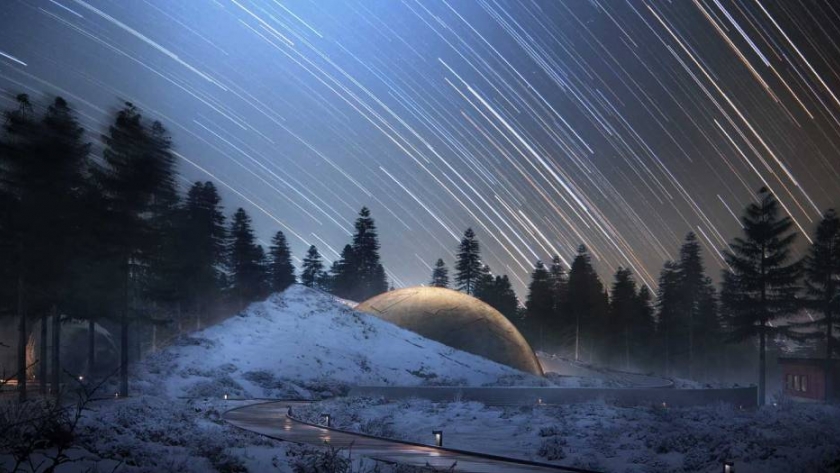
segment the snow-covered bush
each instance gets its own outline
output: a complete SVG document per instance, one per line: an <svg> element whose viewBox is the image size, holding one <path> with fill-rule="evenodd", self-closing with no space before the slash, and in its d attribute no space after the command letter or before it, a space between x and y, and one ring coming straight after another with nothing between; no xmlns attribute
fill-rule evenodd
<svg viewBox="0 0 840 473"><path fill-rule="evenodd" d="M564 448L567 444L566 440L562 437L554 435L544 439L541 443L537 451L537 455L550 461L555 460L560 460L565 459L566 455Z"/></svg>

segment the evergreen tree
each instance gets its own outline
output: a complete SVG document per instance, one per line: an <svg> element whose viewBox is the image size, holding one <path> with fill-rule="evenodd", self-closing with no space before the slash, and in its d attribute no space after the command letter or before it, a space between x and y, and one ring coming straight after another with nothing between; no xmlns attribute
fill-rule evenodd
<svg viewBox="0 0 840 473"><path fill-rule="evenodd" d="M637 362L647 365L649 359L653 353L652 346L655 342L656 330L655 326L654 311L652 304L652 296L647 286L641 284L636 299L636 311L632 327L633 329L632 339L636 345L635 351Z"/></svg>
<svg viewBox="0 0 840 473"><path fill-rule="evenodd" d="M479 254L480 250L479 244L472 229L468 228L465 232L463 238L460 243L458 252L456 256L456 263L455 267L456 273L455 278L457 289L471 295L474 293L477 280L480 274L482 267Z"/></svg>
<svg viewBox="0 0 840 473"><path fill-rule="evenodd" d="M575 327L575 359L579 360L588 347L590 353L589 359L596 358L602 347L603 342L601 334L604 328L606 316L608 309L608 302L603 285L592 267L589 252L585 246L581 245L578 249L578 253L573 261L569 272L568 283L568 296L565 310Z"/></svg>
<svg viewBox="0 0 840 473"><path fill-rule="evenodd" d="M730 269L724 271L722 291L722 301L727 312L731 329L731 340L737 341L759 337L759 405L764 405L766 386L766 348L767 338L785 331L781 326L773 323L795 311L798 305L796 297L800 268L797 262L789 262L791 247L797 234L790 232L792 223L789 217L779 217L779 204L768 189L762 188L759 192L759 202L748 206L742 219L743 237L736 238L730 245L731 251L727 250L723 254Z"/></svg>
<svg viewBox="0 0 840 473"><path fill-rule="evenodd" d="M574 326L573 322L568 317L564 309L567 305L568 279L559 256L555 255L548 269L552 304L551 312L546 321L546 328L552 335L553 340L559 347L567 345L573 338L573 333L571 330Z"/></svg>
<svg viewBox="0 0 840 473"><path fill-rule="evenodd" d="M494 283L494 291L496 295L493 306L496 309L509 320L513 322L518 317L519 307L519 302L515 292L507 275L495 276Z"/></svg>
<svg viewBox="0 0 840 473"><path fill-rule="evenodd" d="M330 271L330 292L339 297L348 299L354 297L353 293L356 288L357 283L356 270L357 267L355 263L352 246L348 244L343 249L338 260L334 261Z"/></svg>
<svg viewBox="0 0 840 473"><path fill-rule="evenodd" d="M824 215L816 230L815 237L804 260L804 281L807 306L820 315L811 322L797 324L797 328L819 329L815 332L809 332L808 338L822 339L825 343L825 357L828 361L835 355L840 355L840 340L836 334L838 329L840 309L840 219L833 209L829 209ZM827 377L825 386L829 388L830 384ZM830 373L826 369L826 377Z"/></svg>
<svg viewBox="0 0 840 473"><path fill-rule="evenodd" d="M181 215L180 228L181 236L179 245L184 296L186 306L196 317L197 326L200 326L200 315L212 305L224 286L220 270L226 261L227 245L227 231L219 194L213 183L209 182L196 182L189 189Z"/></svg>
<svg viewBox="0 0 840 473"><path fill-rule="evenodd" d="M473 294L474 297L492 306L494 305L494 300L496 296L494 289L494 277L488 265L483 265L476 279Z"/></svg>
<svg viewBox="0 0 840 473"><path fill-rule="evenodd" d="M370 210L363 206L355 223L355 232L352 243L352 259L348 261L351 265L348 277L355 281L354 288L348 296L355 300L365 300L373 296L387 291L387 281L384 270L381 266L379 251L380 247L374 221L370 214Z"/></svg>
<svg viewBox="0 0 840 473"><path fill-rule="evenodd" d="M678 295L676 333L679 339L679 345L686 347L685 371L690 379L695 379L696 358L706 358L707 353L712 349L710 345L718 338L720 331L714 299L714 289L711 280L705 276L700 250L700 245L694 232L689 232L680 250L679 267L679 284Z"/></svg>
<svg viewBox="0 0 840 473"><path fill-rule="evenodd" d="M295 283L295 277L294 268L291 259L291 253L285 235L279 230L272 239L272 244L269 250L270 256L269 277L271 290L275 292L280 292Z"/></svg>
<svg viewBox="0 0 840 473"><path fill-rule="evenodd" d="M663 368L666 376L670 376L672 371L672 362L673 354L680 348L677 344L678 337L674 336L679 311L680 291L679 267L675 262L667 261L664 266L659 278L656 308L657 308L657 333L661 349L663 353Z"/></svg>
<svg viewBox="0 0 840 473"><path fill-rule="evenodd" d="M634 326L639 308L635 282L629 269L619 267L616 271L611 294L610 304L608 341L612 349L608 359L621 359L624 369L629 369L631 357L631 345L635 341L630 337L635 333Z"/></svg>
<svg viewBox="0 0 840 473"><path fill-rule="evenodd" d="M439 258L435 264L432 274L430 285L434 287L449 288L449 281L448 270L443 260Z"/></svg>
<svg viewBox="0 0 840 473"><path fill-rule="evenodd" d="M0 190L9 206L5 208L5 242L17 257L9 257L10 277L17 279L20 340L18 369L25 368L26 318L41 315L41 349L38 366L42 392L46 394L47 368L47 317L52 314L53 332L51 364L53 385L57 385L61 373L58 347L60 330L58 313L73 310L75 296L71 288L81 248L81 223L85 209L81 200L85 169L88 163L90 144L83 141L84 132L66 101L58 97L51 103L40 121L36 119L27 95L18 95L18 110L6 113L5 138L0 146ZM55 240L55 231L61 231L61 239ZM20 385L25 387L25 378Z"/></svg>
<svg viewBox="0 0 840 473"><path fill-rule="evenodd" d="M12 267L10 271L14 286L14 311L18 317L17 380L20 401L25 401L27 393L26 352L28 329L27 296L29 279L27 272L30 250L27 236L29 224L28 199L24 191L26 183L35 177L33 171L26 165L30 162L27 158L36 154L36 140L40 134L39 125L34 117L31 103L27 94L18 94L16 98L18 106L16 110L5 112L4 135L0 166L0 183L3 187L5 199L9 205L4 226L6 245L12 249L9 259Z"/></svg>
<svg viewBox="0 0 840 473"><path fill-rule="evenodd" d="M264 250L257 243L252 229L251 220L243 208L239 208L235 213L232 220L229 234L228 259L230 290L238 302L240 308L257 299L265 293L265 286L267 279L266 274Z"/></svg>
<svg viewBox="0 0 840 473"><path fill-rule="evenodd" d="M553 306L551 287L551 283L549 273L542 262L538 260L535 264L528 290L528 294L525 305L528 324L533 332L532 335L537 341L540 350L545 350L548 342L551 338L550 334L546 333Z"/></svg>
<svg viewBox="0 0 840 473"><path fill-rule="evenodd" d="M175 159L171 149L171 139L160 122L154 121L149 129L149 151L155 161L159 163L163 171L151 196L147 218L150 232L147 251L145 272L148 278L143 295L156 306L162 304L172 311L184 300L186 289L182 280L180 231L181 209L174 175Z"/></svg>
<svg viewBox="0 0 840 473"><path fill-rule="evenodd" d="M308 287L319 288L323 277L323 264L321 260L321 257L316 247L313 244L308 250L305 259L304 257L301 273L301 284Z"/></svg>
<svg viewBox="0 0 840 473"><path fill-rule="evenodd" d="M120 363L121 368L120 393L124 396L128 394L128 361L129 323L137 318L136 301L143 292L148 265L152 254L160 241L153 219L156 214L156 200L169 193L174 173L172 160L166 144L161 139L165 135L163 127L156 123L149 130L134 104L126 103L124 108L118 112L114 122L102 139L106 147L103 153L104 166L94 169L94 176L105 196L109 221L107 240L111 244L102 250L117 261L120 267L119 274L114 274L115 288L122 296L120 315L121 334Z"/></svg>

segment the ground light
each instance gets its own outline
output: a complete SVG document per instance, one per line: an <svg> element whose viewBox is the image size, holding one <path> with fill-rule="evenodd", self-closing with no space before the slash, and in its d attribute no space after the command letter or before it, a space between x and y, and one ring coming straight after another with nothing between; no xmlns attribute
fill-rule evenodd
<svg viewBox="0 0 840 473"><path fill-rule="evenodd" d="M329 428L331 425L331 419L330 414L326 414L326 413L321 415L324 425Z"/></svg>
<svg viewBox="0 0 840 473"><path fill-rule="evenodd" d="M440 447L444 446L443 445L443 432L439 430L437 430L432 432L434 437L435 442L435 446Z"/></svg>
<svg viewBox="0 0 840 473"><path fill-rule="evenodd" d="M725 461L723 464L723 473L735 473L734 466L734 462L729 461Z"/></svg>

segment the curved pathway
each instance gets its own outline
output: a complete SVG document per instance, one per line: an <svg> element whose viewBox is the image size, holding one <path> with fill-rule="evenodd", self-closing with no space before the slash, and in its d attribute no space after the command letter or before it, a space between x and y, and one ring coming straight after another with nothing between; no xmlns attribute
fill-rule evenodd
<svg viewBox="0 0 840 473"><path fill-rule="evenodd" d="M544 465L487 455L438 448L377 438L324 428L295 420L287 415L288 406L293 408L308 403L301 401L274 401L244 406L232 409L223 414L224 420L239 428L261 434L271 438L303 444L322 446L325 442L337 448L352 449L353 454L363 456L383 462L417 466L430 466L445 470L456 464L455 471L468 473L554 472L559 471L593 473L586 470L549 465Z"/></svg>

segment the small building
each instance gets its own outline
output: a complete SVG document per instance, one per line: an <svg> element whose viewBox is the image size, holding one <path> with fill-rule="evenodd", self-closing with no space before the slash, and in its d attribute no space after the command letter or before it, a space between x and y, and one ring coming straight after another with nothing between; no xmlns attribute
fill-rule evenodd
<svg viewBox="0 0 840 473"><path fill-rule="evenodd" d="M784 394L791 397L817 401L823 401L831 399L837 399L840 394L840 360L830 360L815 358L780 358L778 360L782 375L781 380Z"/></svg>

